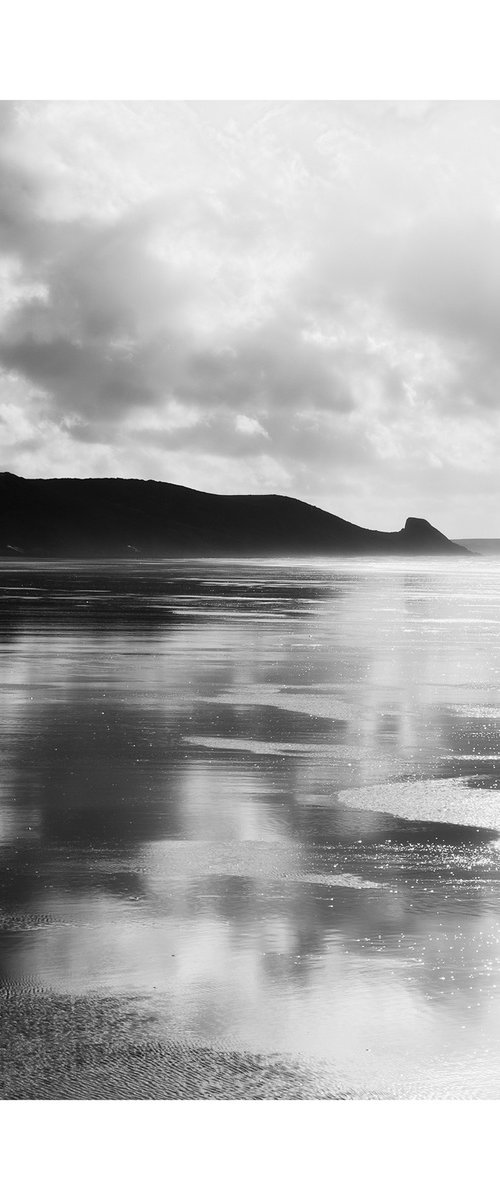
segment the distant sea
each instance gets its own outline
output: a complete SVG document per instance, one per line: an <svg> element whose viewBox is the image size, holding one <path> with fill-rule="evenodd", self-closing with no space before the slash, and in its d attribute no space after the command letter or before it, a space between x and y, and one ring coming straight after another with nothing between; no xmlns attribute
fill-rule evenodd
<svg viewBox="0 0 500 1200"><path fill-rule="evenodd" d="M495 539L478 538L474 539L452 539L459 544L476 553L486 555L500 555L500 539Z"/></svg>

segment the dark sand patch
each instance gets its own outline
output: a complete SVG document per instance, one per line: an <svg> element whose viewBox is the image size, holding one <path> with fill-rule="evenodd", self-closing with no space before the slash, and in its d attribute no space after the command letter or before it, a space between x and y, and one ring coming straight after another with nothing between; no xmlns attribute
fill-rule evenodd
<svg viewBox="0 0 500 1200"><path fill-rule="evenodd" d="M282 1056L248 1053L238 1050L157 1039L152 1036L152 1018L138 1013L132 1001L96 996L74 998L24 992L3 994L0 999L0 1098L6 1100L191 1100L195 1099L220 1100L285 1100L362 1098L349 1089L333 1082L331 1073L313 1065Z"/></svg>

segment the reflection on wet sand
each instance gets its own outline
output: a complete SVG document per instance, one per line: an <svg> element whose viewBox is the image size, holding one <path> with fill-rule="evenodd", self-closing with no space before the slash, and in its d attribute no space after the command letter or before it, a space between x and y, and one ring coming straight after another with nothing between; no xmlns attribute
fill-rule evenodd
<svg viewBox="0 0 500 1200"><path fill-rule="evenodd" d="M4 1095L65 1094L79 1054L80 1077L73 1094L136 1095L136 1072L122 1065L148 1039L140 1095L241 1095L242 1063L248 1058L248 1095L499 1095L500 881L496 788L500 758L498 684L500 665L500 568L489 562L381 563L196 563L2 567L1 591L0 972L6 1033L0 1055ZM60 1045L69 1005L87 1015L70 1064ZM122 1057L104 1080L96 1065L98 1030L112 1023L106 1054ZM220 1086L206 1084L206 1054L228 1054ZM184 1079L176 1056L196 1049ZM43 1082L51 1052L53 1092ZM25 1019L33 1030L32 1047L20 1031ZM165 1067L159 1093L158 1054ZM168 1063L178 1063L168 1084Z"/></svg>

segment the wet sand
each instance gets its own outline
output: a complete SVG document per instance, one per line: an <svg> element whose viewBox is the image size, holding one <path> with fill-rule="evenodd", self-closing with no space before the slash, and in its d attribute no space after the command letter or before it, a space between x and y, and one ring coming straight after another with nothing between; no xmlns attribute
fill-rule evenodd
<svg viewBox="0 0 500 1200"><path fill-rule="evenodd" d="M500 564L482 559L452 565L430 560L423 563L227 564L3 565L0 572L0 1005L1 1009L0 1094L3 1098L500 1098L500 806L497 802L500 755Z"/></svg>

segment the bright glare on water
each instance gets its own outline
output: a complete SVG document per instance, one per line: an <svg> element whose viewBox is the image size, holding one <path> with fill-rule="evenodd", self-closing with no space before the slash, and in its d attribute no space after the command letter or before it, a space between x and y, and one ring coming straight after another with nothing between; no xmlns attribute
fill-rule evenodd
<svg viewBox="0 0 500 1200"><path fill-rule="evenodd" d="M500 1097L500 578L500 558L458 560L335 560L318 562L0 563L0 1094L5 1097Z"/></svg>

